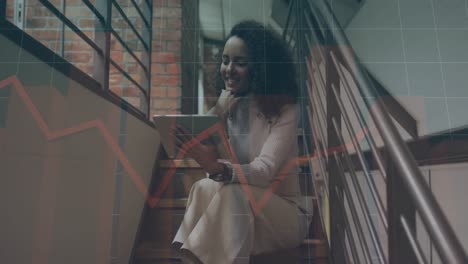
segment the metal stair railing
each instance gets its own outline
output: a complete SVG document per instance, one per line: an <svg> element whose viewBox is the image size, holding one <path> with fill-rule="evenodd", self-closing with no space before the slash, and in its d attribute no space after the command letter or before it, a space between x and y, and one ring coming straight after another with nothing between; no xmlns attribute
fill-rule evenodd
<svg viewBox="0 0 468 264"><path fill-rule="evenodd" d="M128 3L116 0L101 0L97 1L83 0L82 4L88 8L95 17L94 38L88 36L65 12L66 0L59 4L51 2L47 0L37 0L38 3L44 7L63 24L63 32L65 30L65 26L75 34L85 43L91 47L94 53L94 64L92 77L99 85L106 98L120 97L122 99L126 99L118 95L109 89L109 78L111 70L111 66L126 79L128 83L134 86L140 95L140 107L134 106L122 100L122 107L147 119L150 119L151 81L152 25L153 7L153 0L133 0L127 1ZM134 60L136 65L142 69L139 78L123 67L122 64L111 57L111 39L112 37L122 46L126 53ZM127 42L124 35L120 33L116 27L114 14L120 17L128 27L130 33L133 34L142 46L141 51L131 47ZM0 23L7 23L7 1L0 1ZM131 17L141 20L141 27L137 26L138 23L131 20L124 11L124 9L120 4L126 4L127 8L131 8L136 11L136 15ZM63 50L65 38L62 31L61 38L62 53L60 57L64 57Z"/></svg>
<svg viewBox="0 0 468 264"><path fill-rule="evenodd" d="M301 95L304 118L302 127L312 136L305 145L312 145L311 152L318 157L318 177L313 177L315 192L328 201L319 207L323 225L327 232L331 258L334 263L428 263L416 235L416 214L418 214L443 263L468 263L468 258L453 229L424 179L416 161L389 115L401 124L408 124L408 131L415 138L415 120L408 116L398 117L405 110L395 104L396 100L383 100L382 87L375 87L375 82L356 56L327 0L290 0L284 37L290 45L299 64L298 74L301 81ZM363 147L366 143L376 164L371 164L363 154ZM386 194L379 193L377 181L385 186ZM383 147L377 148L379 138L383 143ZM369 114L371 120L365 120L365 113ZM376 133L371 132L372 125L376 127ZM372 210L376 211L376 217L371 217ZM351 144L347 144L345 136L349 138ZM329 210L329 222L325 216ZM371 167L377 168L376 172L371 171ZM363 184L358 180L361 175ZM376 173L382 177L376 179Z"/></svg>

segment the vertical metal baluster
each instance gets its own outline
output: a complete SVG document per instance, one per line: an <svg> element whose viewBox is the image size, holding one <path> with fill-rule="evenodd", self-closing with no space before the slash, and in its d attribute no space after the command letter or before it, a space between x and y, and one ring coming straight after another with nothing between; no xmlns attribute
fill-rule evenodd
<svg viewBox="0 0 468 264"><path fill-rule="evenodd" d="M107 91L109 88L110 55L110 39L112 11L111 4L111 0L98 0L95 5L97 11L103 16L104 20L102 22L98 19L96 19L95 36L95 43L100 47L103 52L102 56L97 52L95 52L94 57L94 78L100 83L103 90Z"/></svg>
<svg viewBox="0 0 468 264"><path fill-rule="evenodd" d="M370 217L370 211L365 199L363 191L360 185L357 180L357 176L354 169L352 162L346 149L342 151L348 166L348 170L351 175L350 179L351 179L354 189L357 195L358 201L360 205L361 211L364 218L367 226L369 230L370 236L377 252L377 256L379 257L380 263L386 263L386 260L383 254L383 250L380 243L376 229L372 223L372 219ZM338 131L338 126L335 120L336 119L332 119L332 124L335 130ZM344 145L344 141L340 133L338 137L341 144ZM347 181L343 178L345 188L348 187Z"/></svg>
<svg viewBox="0 0 468 264"><path fill-rule="evenodd" d="M344 186L343 191L344 189L344 194L335 187L336 195L340 202L341 208L340 208L343 213L346 214L344 199L344 195L347 197L348 203L353 221L356 231L362 252L365 259L366 263L371 263L371 257L369 249L366 245L366 241L364 233L357 214L357 210L354 203L350 202L351 196L348 186ZM336 158L338 167L341 171L341 163L338 156L334 152L334 157ZM351 227L349 223L345 229L345 231ZM339 176L344 180L344 173ZM343 222L347 222L343 216L339 216L343 218ZM351 229L350 232L351 234Z"/></svg>
<svg viewBox="0 0 468 264"><path fill-rule="evenodd" d="M362 150L358 142L357 143L355 139L351 138L356 135L356 134L350 122L349 117L345 111L344 104L341 97L336 97L337 99L338 105L340 109L343 113L343 118L344 122L349 134L353 145L359 158L360 163L365 177L364 177L370 189L372 198L377 207L381 220L384 226L384 230L387 232L388 225L386 220L387 215L383 205L383 203L377 191L377 187L374 180L372 174L371 176L367 168L365 160L363 155ZM336 88L332 85L332 91L337 95Z"/></svg>
<svg viewBox="0 0 468 264"><path fill-rule="evenodd" d="M320 167L326 188L328 189L328 182L329 178L327 176L326 171L323 166L323 164L327 162L327 161L326 157L323 162L323 158L327 156L327 151L324 146L325 142L325 136L324 136L322 131L323 131L318 114L316 116L316 124L314 132L315 132L314 136L315 140L318 135L322 142L321 146L318 141L318 139L316 143L316 149L318 149L317 155L318 155ZM317 106L314 104L314 100L313 99L309 97L309 103L312 107L315 113L317 113ZM311 88L307 82L306 82L308 89L312 94L311 89ZM313 124L313 120L311 119L310 121L312 126ZM319 100L321 99L316 99Z"/></svg>
<svg viewBox="0 0 468 264"><path fill-rule="evenodd" d="M393 163L389 159L387 169L387 197L388 219L389 228L388 229L389 264L410 263L417 263L417 258L412 249L411 243L408 240L405 235L405 231L399 220L403 215L406 221L406 226L414 230L415 230L416 224L415 207L409 196L408 191L404 184L402 179Z"/></svg>
<svg viewBox="0 0 468 264"><path fill-rule="evenodd" d="M415 236L415 232L413 232L409 226L409 224L404 216L400 216L400 222L405 232L405 234L407 238L411 245L413 252L414 252L419 264L426 264L427 262L420 245L416 237Z"/></svg>
<svg viewBox="0 0 468 264"><path fill-rule="evenodd" d="M317 99L318 105L316 110L320 110L320 114L318 111L317 114L317 115L321 114L321 117L326 118L325 108L321 99L321 94L319 90L321 90L318 86L317 82L315 80L314 75L312 69L308 60L306 60L307 70L308 68L310 79L311 85L316 87L316 89ZM312 87L308 89L313 93ZM323 83L322 81L322 85L326 85ZM326 98L324 95L323 98Z"/></svg>
<svg viewBox="0 0 468 264"><path fill-rule="evenodd" d="M356 115L361 128L362 129L369 128L362 113L359 108L358 104L355 97L351 92L350 86L348 81L345 77L345 75L340 66L336 57L333 52L330 52L331 57L344 83L344 90L347 96ZM386 182L386 175L385 168L383 164L382 158L378 150L377 145L373 137L371 136L366 136L366 139L373 154L376 162L384 182Z"/></svg>
<svg viewBox="0 0 468 264"><path fill-rule="evenodd" d="M150 118L151 89L151 68L152 64L151 61L152 55L151 57L152 51L152 7L153 3L151 0L151 6L143 5L145 6L143 11L145 16L142 20L150 21L148 26L144 23L142 23L143 35L143 39L145 40L147 48L142 53L142 61L146 68L146 70L143 74L142 83L143 89L147 92L144 99L146 102L146 109L142 109L146 114L147 118Z"/></svg>
<svg viewBox="0 0 468 264"><path fill-rule="evenodd" d="M61 25L62 30L61 31L61 37L60 35L61 40L60 53L63 59L65 56L65 23L62 22ZM63 0L63 1L61 5L62 12L66 17L66 0Z"/></svg>

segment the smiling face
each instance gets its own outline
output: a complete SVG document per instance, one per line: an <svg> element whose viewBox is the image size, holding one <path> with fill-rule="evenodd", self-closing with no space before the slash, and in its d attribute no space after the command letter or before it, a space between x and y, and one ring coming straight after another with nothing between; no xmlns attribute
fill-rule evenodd
<svg viewBox="0 0 468 264"><path fill-rule="evenodd" d="M242 94L248 92L250 84L250 65L247 47L242 39L235 36L231 36L228 40L225 45L222 57L222 62L220 68L220 73L224 81L225 87L227 90L231 91L232 94L237 95Z"/></svg>

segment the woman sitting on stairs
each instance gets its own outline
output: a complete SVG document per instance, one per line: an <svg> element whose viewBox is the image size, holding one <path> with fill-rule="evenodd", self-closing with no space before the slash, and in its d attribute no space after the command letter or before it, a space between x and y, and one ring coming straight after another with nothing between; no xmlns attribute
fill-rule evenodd
<svg viewBox="0 0 468 264"><path fill-rule="evenodd" d="M286 45L278 34L254 21L244 21L233 27L225 43L220 70L220 75L224 82L224 88L216 105L209 113L219 115L225 126L232 155L225 159L219 156L217 148L212 145L200 143L188 150L187 155L196 160L210 176L195 183L191 188L183 221L172 243L183 253L185 263L223 264L236 263L249 263L250 256L299 246L306 236L311 215L310 209L312 205L306 205L301 196L298 179L298 168L296 159L298 155L297 135L298 109L296 104L298 93L293 62ZM183 127L178 127L176 142L180 147L190 139Z"/></svg>

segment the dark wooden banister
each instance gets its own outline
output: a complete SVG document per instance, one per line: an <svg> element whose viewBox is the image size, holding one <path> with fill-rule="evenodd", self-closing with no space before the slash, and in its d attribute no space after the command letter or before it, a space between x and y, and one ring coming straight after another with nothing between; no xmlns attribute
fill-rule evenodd
<svg viewBox="0 0 468 264"><path fill-rule="evenodd" d="M372 83L380 96L380 97L387 109L389 114L413 137L411 138L418 138L418 134L417 121L385 87L366 69L365 70L369 78Z"/></svg>

